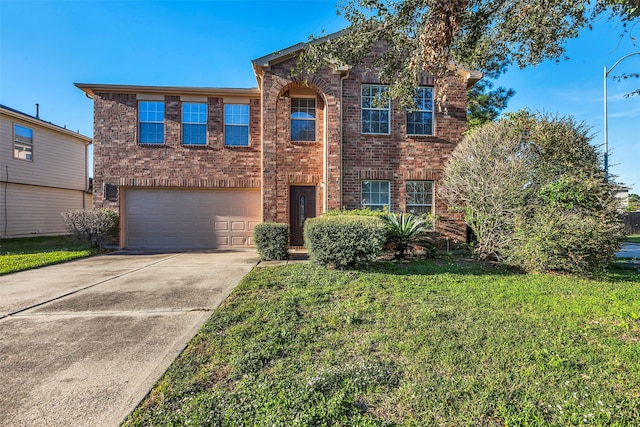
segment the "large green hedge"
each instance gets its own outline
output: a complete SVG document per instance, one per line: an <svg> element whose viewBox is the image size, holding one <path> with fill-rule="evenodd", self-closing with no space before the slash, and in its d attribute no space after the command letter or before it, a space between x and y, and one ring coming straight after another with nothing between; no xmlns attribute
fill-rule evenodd
<svg viewBox="0 0 640 427"><path fill-rule="evenodd" d="M289 225L284 223L264 222L266 223L257 224L254 229L254 239L257 250L260 256L261 260L283 260L288 258Z"/></svg>
<svg viewBox="0 0 640 427"><path fill-rule="evenodd" d="M305 245L309 252L310 258L317 263L338 268L355 267L365 267L374 262L380 253L386 238L385 224L381 218L368 216L338 215L307 219L305 223L304 234Z"/></svg>

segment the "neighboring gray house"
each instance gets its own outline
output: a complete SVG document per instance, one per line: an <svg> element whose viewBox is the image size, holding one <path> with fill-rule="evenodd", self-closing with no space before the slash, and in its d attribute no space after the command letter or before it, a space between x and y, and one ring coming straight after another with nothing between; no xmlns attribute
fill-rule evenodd
<svg viewBox="0 0 640 427"><path fill-rule="evenodd" d="M61 215L63 211L91 207L87 162L88 146L93 143L91 138L42 120L37 116L32 116L0 104L0 237L22 237L40 234L45 235L67 234Z"/></svg>

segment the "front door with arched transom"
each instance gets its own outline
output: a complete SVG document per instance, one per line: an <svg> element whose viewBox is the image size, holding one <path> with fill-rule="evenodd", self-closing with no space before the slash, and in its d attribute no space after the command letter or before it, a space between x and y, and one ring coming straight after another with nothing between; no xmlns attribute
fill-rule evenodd
<svg viewBox="0 0 640 427"><path fill-rule="evenodd" d="M304 246L303 228L305 220L316 216L316 188L312 186L290 186L290 246Z"/></svg>

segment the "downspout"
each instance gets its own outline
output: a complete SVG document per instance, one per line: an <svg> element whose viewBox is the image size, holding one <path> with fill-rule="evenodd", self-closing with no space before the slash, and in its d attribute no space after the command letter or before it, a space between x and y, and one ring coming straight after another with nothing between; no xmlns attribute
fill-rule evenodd
<svg viewBox="0 0 640 427"><path fill-rule="evenodd" d="M84 166L85 172L84 176L85 182L85 188L82 194L82 210L86 209L86 193L87 193L89 189L88 168L88 144L85 144L85 162Z"/></svg>
<svg viewBox="0 0 640 427"><path fill-rule="evenodd" d="M8 226L8 207L7 200L9 177L9 169L8 165L5 165L6 169L6 176L4 196L4 236L7 236Z"/></svg>
<svg viewBox="0 0 640 427"><path fill-rule="evenodd" d="M258 82L258 86L260 90L260 159L260 178L261 205L260 203L261 211L261 218L263 222L265 220L264 215L264 188L265 184L264 173L264 98L263 77L263 73L257 73L254 68L254 73Z"/></svg>
<svg viewBox="0 0 640 427"><path fill-rule="evenodd" d="M350 73L350 69L348 69L345 75L340 78L340 115L339 132L340 130L339 153L340 153L339 158L340 163L339 166L339 205L339 209L343 208L342 200L343 196L343 147L342 149L343 141L343 84L345 80L349 77Z"/></svg>
<svg viewBox="0 0 640 427"><path fill-rule="evenodd" d="M325 106L323 114L324 127L323 144L324 157L323 174L323 182L320 184L323 185L323 207L322 211L323 213L327 212L328 204L328 186L328 151L328 140L329 142L328 133L328 110L329 106L325 95L324 100Z"/></svg>

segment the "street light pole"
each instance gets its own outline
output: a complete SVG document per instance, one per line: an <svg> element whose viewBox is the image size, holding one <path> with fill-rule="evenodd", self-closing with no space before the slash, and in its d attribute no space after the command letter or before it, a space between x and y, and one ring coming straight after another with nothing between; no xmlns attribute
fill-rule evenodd
<svg viewBox="0 0 640 427"><path fill-rule="evenodd" d="M604 126L603 130L604 134L604 162L605 180L608 181L608 126L607 103L607 79L610 72L621 62L625 59L631 56L640 54L640 51L625 55L614 63L614 65L607 70L606 64L604 67L603 86L604 84Z"/></svg>

